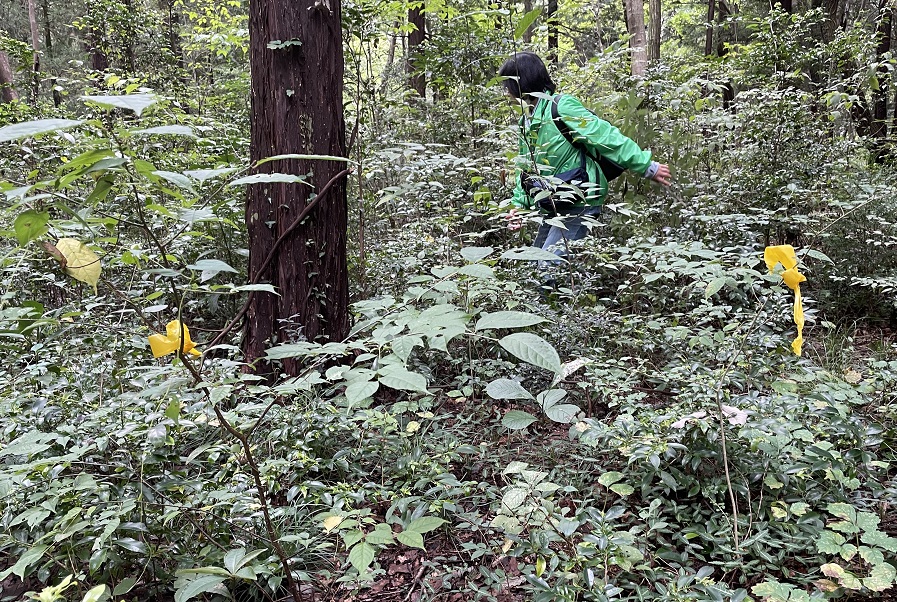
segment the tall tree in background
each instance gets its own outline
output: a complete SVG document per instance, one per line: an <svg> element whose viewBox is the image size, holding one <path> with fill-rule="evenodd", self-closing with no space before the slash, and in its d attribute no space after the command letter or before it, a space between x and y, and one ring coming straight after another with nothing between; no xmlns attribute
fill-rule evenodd
<svg viewBox="0 0 897 602"><path fill-rule="evenodd" d="M631 72L633 76L644 76L647 65L647 58L644 7L644 0L624 0L624 12L627 30L630 36L629 41L631 52Z"/></svg>
<svg viewBox="0 0 897 602"><path fill-rule="evenodd" d="M270 344L304 340L317 342L342 339L348 334L347 211L345 179L338 176L345 164L333 160L291 159L264 163L257 172L308 175L307 183L261 183L249 185L246 215L250 251L249 280L273 285L279 295L261 291L252 296L246 315L243 349L247 362L262 358ZM250 0L251 159L255 161L280 154L303 154L345 156L346 146L343 107L343 55L340 0ZM284 371L296 375L302 367L292 359L284 361ZM258 372L270 373L266 365L256 365Z"/></svg>
<svg viewBox="0 0 897 602"><path fill-rule="evenodd" d="M4 104L18 100L18 95L14 87L14 75L6 52L0 50L0 99Z"/></svg>
<svg viewBox="0 0 897 602"><path fill-rule="evenodd" d="M878 84L877 89L873 91L872 121L870 135L875 141L873 153L876 162L882 162L884 158L884 140L888 135L888 71L886 65L886 56L891 52L891 46L893 11L888 0L879 0L878 6L877 41L877 48L876 52L879 62L877 73Z"/></svg>
<svg viewBox="0 0 897 602"><path fill-rule="evenodd" d="M556 15L558 11L558 0L547 0L545 15L548 29L548 59L551 63L556 64L558 59L558 25Z"/></svg>
<svg viewBox="0 0 897 602"><path fill-rule="evenodd" d="M32 98L35 102L38 96L40 80L39 71L40 73L40 49L39 32L35 0L26 0L27 4L28 16L30 28L32 48Z"/></svg>
<svg viewBox="0 0 897 602"><path fill-rule="evenodd" d="M532 25L524 31L522 38L525 45L531 44L533 35L533 27ZM527 14L534 9L533 8L532 0L524 0L524 14Z"/></svg>
<svg viewBox="0 0 897 602"><path fill-rule="evenodd" d="M661 0L649 0L649 15L648 58L649 62L653 62L660 59L661 36L662 28L662 11Z"/></svg>
<svg viewBox="0 0 897 602"><path fill-rule="evenodd" d="M424 42L426 34L425 21L425 15L423 11L423 3L416 3L409 6L408 21L414 28L408 35L408 41L406 71L409 75L409 87L414 90L422 97L426 97L426 79L419 58L420 47Z"/></svg>

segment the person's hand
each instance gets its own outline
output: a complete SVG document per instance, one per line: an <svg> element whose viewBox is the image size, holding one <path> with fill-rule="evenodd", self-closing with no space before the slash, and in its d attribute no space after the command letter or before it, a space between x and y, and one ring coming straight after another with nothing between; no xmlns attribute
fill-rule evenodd
<svg viewBox="0 0 897 602"><path fill-rule="evenodd" d="M652 178L652 180L657 182L665 187L669 187L671 184L670 178L671 178L669 167L667 164L659 164L658 170Z"/></svg>
<svg viewBox="0 0 897 602"><path fill-rule="evenodd" d="M518 214L516 208L511 208L506 217L508 221L508 229L512 231L518 230L522 227L523 223L522 218Z"/></svg>

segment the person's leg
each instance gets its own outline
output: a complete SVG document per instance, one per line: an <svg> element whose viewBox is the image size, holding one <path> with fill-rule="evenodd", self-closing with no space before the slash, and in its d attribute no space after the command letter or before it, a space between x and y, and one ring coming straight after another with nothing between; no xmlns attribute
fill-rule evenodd
<svg viewBox="0 0 897 602"><path fill-rule="evenodd" d="M564 257L568 254L567 243L585 238L590 231L586 220L596 218L600 213L601 207L587 207L576 209L574 214L557 216L562 220L565 228L550 226L544 223L540 226L539 235L543 234L543 228L547 227L544 238L540 240L538 236L534 246L552 252L560 257Z"/></svg>

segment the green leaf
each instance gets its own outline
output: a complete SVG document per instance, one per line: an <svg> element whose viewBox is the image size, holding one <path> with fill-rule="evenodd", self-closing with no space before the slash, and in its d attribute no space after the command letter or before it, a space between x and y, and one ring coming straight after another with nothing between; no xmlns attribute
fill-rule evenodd
<svg viewBox="0 0 897 602"><path fill-rule="evenodd" d="M845 538L839 534L825 529L818 538L816 546L819 553L828 554L839 554L841 547L845 542Z"/></svg>
<svg viewBox="0 0 897 602"><path fill-rule="evenodd" d="M407 546L424 550L423 537L420 533L412 531L404 531L397 534L396 539L401 543Z"/></svg>
<svg viewBox="0 0 897 602"><path fill-rule="evenodd" d="M501 254L501 259L531 261L559 261L566 262L566 259L555 254L536 247L526 247L508 250Z"/></svg>
<svg viewBox="0 0 897 602"><path fill-rule="evenodd" d="M568 424L574 422L581 410L578 406L571 404L556 404L544 409L546 416L552 421L563 424Z"/></svg>
<svg viewBox="0 0 897 602"><path fill-rule="evenodd" d="M16 218L13 226L19 245L24 246L33 240L45 234L48 230L47 226L50 216L48 212L40 212L32 210L28 210L19 214Z"/></svg>
<svg viewBox="0 0 897 602"><path fill-rule="evenodd" d="M474 263L482 260L494 252L494 247L466 247L461 249L460 254L466 261Z"/></svg>
<svg viewBox="0 0 897 602"><path fill-rule="evenodd" d="M511 487L502 495L501 508L503 510L515 510L521 506L525 502L527 495L527 490L522 487Z"/></svg>
<svg viewBox="0 0 897 602"><path fill-rule="evenodd" d="M376 381L362 381L355 381L347 385L344 393L348 403L354 405L374 395L379 390L380 383Z"/></svg>
<svg viewBox="0 0 897 602"><path fill-rule="evenodd" d="M173 184L179 188L193 192L193 183L188 177L180 173L161 170L157 170L151 173Z"/></svg>
<svg viewBox="0 0 897 602"><path fill-rule="evenodd" d="M516 40L520 40L524 35L527 30L536 20L541 14L542 8L532 10L525 14L515 29L514 38Z"/></svg>
<svg viewBox="0 0 897 602"><path fill-rule="evenodd" d="M507 379L497 379L487 384L486 392L491 398L499 400L510 399L533 399L532 395L515 380Z"/></svg>
<svg viewBox="0 0 897 602"><path fill-rule="evenodd" d="M547 411L550 408L566 397L567 393L565 390L559 389L551 389L542 392L537 395L536 400L542 408L542 409Z"/></svg>
<svg viewBox="0 0 897 602"><path fill-rule="evenodd" d="M359 573L364 573L374 560L376 552L374 547L366 542L362 541L353 546L350 550L348 556L348 560Z"/></svg>
<svg viewBox="0 0 897 602"><path fill-rule="evenodd" d="M178 400L172 400L167 407L165 412L165 416L170 419L177 421L180 416L181 405Z"/></svg>
<svg viewBox="0 0 897 602"><path fill-rule="evenodd" d="M890 588L894 581L897 570L890 564L886 562L873 566L870 575L862 580L862 584L871 591L880 592Z"/></svg>
<svg viewBox="0 0 897 602"><path fill-rule="evenodd" d="M544 368L556 373L561 371L562 367L557 351L547 341L536 335L529 333L515 333L506 336L499 341L500 346L519 359L535 366Z"/></svg>
<svg viewBox="0 0 897 602"><path fill-rule="evenodd" d="M239 178L229 183L228 186L233 186L254 184L263 183L306 183L306 177L304 176L280 173L272 173L268 174L256 174Z"/></svg>
<svg viewBox="0 0 897 602"><path fill-rule="evenodd" d="M238 170L235 168L220 168L218 169L208 169L183 171L184 174L202 183L208 180L216 178L223 175L228 175Z"/></svg>
<svg viewBox="0 0 897 602"><path fill-rule="evenodd" d="M520 430L526 428L538 419L530 413L518 410L511 410L502 417L501 425L511 430Z"/></svg>
<svg viewBox="0 0 897 602"><path fill-rule="evenodd" d="M170 125L166 126L158 126L150 128L132 131L131 134L162 135L169 135L186 136L195 138L196 136L192 128L181 125Z"/></svg>
<svg viewBox="0 0 897 602"><path fill-rule="evenodd" d="M483 314L476 323L475 330L479 331L502 328L519 328L526 327L548 321L546 319L531 313L518 311L501 311L497 312Z"/></svg>
<svg viewBox="0 0 897 602"><path fill-rule="evenodd" d="M122 579L115 587L113 591L113 597L122 596L126 594L131 591L138 580L130 577Z"/></svg>
<svg viewBox="0 0 897 602"><path fill-rule="evenodd" d="M634 488L628 484L622 483L617 483L610 486L609 489L615 493L619 495L624 497L629 495L634 492Z"/></svg>
<svg viewBox="0 0 897 602"><path fill-rule="evenodd" d="M31 456L42 452L52 447L45 442L55 439L52 435L33 430L17 438L7 445L0 449L0 457L9 456Z"/></svg>
<svg viewBox="0 0 897 602"><path fill-rule="evenodd" d="M357 163L345 157L334 156L330 155L289 154L284 154L282 155L278 155L259 160L256 164L256 167L269 162L283 160L307 160L320 161L324 160L351 163L355 164Z"/></svg>
<svg viewBox="0 0 897 602"><path fill-rule="evenodd" d="M866 532L861 535L861 541L868 545L874 545L893 553L897 553L897 538L891 537L880 531L875 530L873 531Z"/></svg>
<svg viewBox="0 0 897 602"><path fill-rule="evenodd" d="M215 589L225 581L225 577L213 575L201 575L195 579L189 580L175 592L174 598L175 602L185 602L201 594L209 592Z"/></svg>
<svg viewBox="0 0 897 602"><path fill-rule="evenodd" d="M411 521L405 531L411 531L423 534L438 528L442 525L447 522L443 519L431 516L424 516Z"/></svg>
<svg viewBox="0 0 897 602"><path fill-rule="evenodd" d="M140 554L144 554L148 551L145 543L129 537L115 539L113 543L129 551Z"/></svg>
<svg viewBox="0 0 897 602"><path fill-rule="evenodd" d="M226 272L237 273L237 270L228 264L222 261L213 259L204 259L198 261L194 264L186 266L188 269L202 272L200 278L202 282L209 280L221 272Z"/></svg>
<svg viewBox="0 0 897 602"><path fill-rule="evenodd" d="M12 568L12 573L22 579L24 579L28 568L42 559L44 552L48 549L48 545L38 545L31 548L20 557Z"/></svg>
<svg viewBox="0 0 897 602"><path fill-rule="evenodd" d="M728 279L727 277L718 277L711 281L707 286L705 292L705 298L709 298L715 294L724 287Z"/></svg>
<svg viewBox="0 0 897 602"><path fill-rule="evenodd" d="M489 266L482 264L478 264L474 263L465 265L458 269L458 273L480 279L494 279L495 275L494 270Z"/></svg>
<svg viewBox="0 0 897 602"><path fill-rule="evenodd" d="M423 340L420 336L414 335L404 335L395 338L390 342L390 346L393 352L404 362L406 362L414 348L423 346Z"/></svg>
<svg viewBox="0 0 897 602"><path fill-rule="evenodd" d="M409 371L400 366L389 366L389 372L385 369L380 372L379 382L384 385L393 389L419 392L425 394L429 393L426 388L427 383L425 377L418 373Z"/></svg>
<svg viewBox="0 0 897 602"><path fill-rule="evenodd" d="M855 508L849 504L840 502L838 503L831 503L826 506L827 511L837 517L841 518L855 524L857 516Z"/></svg>
<svg viewBox="0 0 897 602"><path fill-rule="evenodd" d="M389 525L383 523L379 523L372 532L371 532L365 537L365 541L373 545L391 545L395 543L392 531Z"/></svg>
<svg viewBox="0 0 897 602"><path fill-rule="evenodd" d="M133 111L139 118L145 109L157 103L158 99L154 94L133 94L131 95L86 96L80 97L86 102L108 108L119 108Z"/></svg>
<svg viewBox="0 0 897 602"><path fill-rule="evenodd" d="M91 588L83 597L82 602L99 602L107 593L107 589L106 585L102 584Z"/></svg>
<svg viewBox="0 0 897 602"><path fill-rule="evenodd" d="M613 484L621 480L625 476L621 473L616 471L610 471L603 474L598 478L598 482L605 487L609 487Z"/></svg>
<svg viewBox="0 0 897 602"><path fill-rule="evenodd" d="M0 127L0 143L12 141L41 134L53 132L80 125L85 122L81 120L55 119L42 119Z"/></svg>

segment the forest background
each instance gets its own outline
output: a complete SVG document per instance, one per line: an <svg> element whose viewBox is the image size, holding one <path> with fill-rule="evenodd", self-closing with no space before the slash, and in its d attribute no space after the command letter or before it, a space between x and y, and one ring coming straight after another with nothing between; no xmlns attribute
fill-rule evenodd
<svg viewBox="0 0 897 602"><path fill-rule="evenodd" d="M894 174L893 4L887 0L731 1L551 0L536 2L273 0L8 0L0 5L0 470L0 600L492 600L761 600L886 599L897 575L894 465L897 412L897 181ZM527 244L541 216L531 215L522 233L506 229L518 123L493 74L514 50L534 50L547 58L557 83L672 167L676 185L664 191L632 175L614 181L606 212L559 270L559 288L540 295L535 262L545 257ZM802 356L792 353L794 295L763 262L763 247L779 243L797 248L806 320Z"/></svg>

